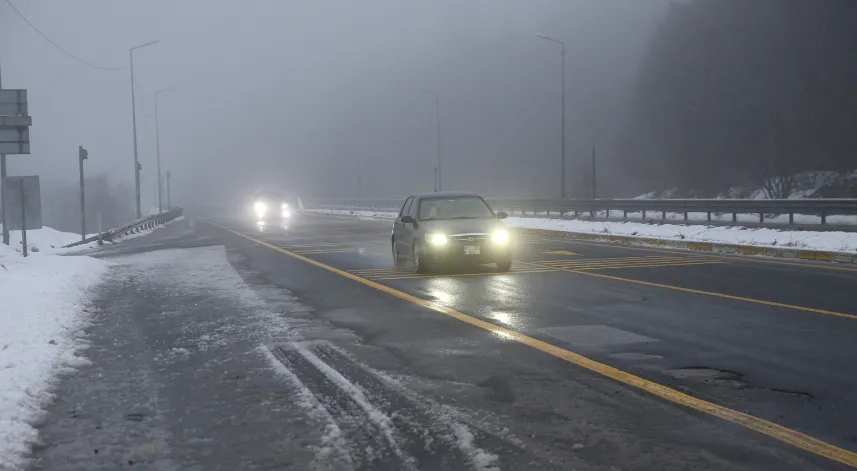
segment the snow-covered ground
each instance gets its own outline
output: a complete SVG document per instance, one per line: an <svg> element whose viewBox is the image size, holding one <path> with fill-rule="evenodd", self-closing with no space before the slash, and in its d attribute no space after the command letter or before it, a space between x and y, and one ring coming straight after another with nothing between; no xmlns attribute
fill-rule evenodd
<svg viewBox="0 0 857 471"><path fill-rule="evenodd" d="M505 222L512 227L554 230L572 232L635 236L643 238L680 239L694 241L774 247L787 247L822 251L857 252L857 233L801 231L733 226L719 226L667 224L651 224L639 222L591 221L557 219L530 217L509 217ZM330 210L314 210L322 213L348 215L367 218L384 219L394 219L398 213L389 212ZM834 223L832 216L828 221Z"/></svg>
<svg viewBox="0 0 857 471"><path fill-rule="evenodd" d="M673 224L650 224L635 222L608 222L511 217L506 220L509 225L522 228L543 229L584 233L593 233L679 240L774 247L787 247L814 250L857 253L857 233L841 232L791 231L786 230L732 226L683 225Z"/></svg>
<svg viewBox="0 0 857 471"><path fill-rule="evenodd" d="M317 212L328 214L353 216L362 218L383 219L394 219L398 216L396 212L372 211L350 210L340 210L315 209L306 211Z"/></svg>
<svg viewBox="0 0 857 471"><path fill-rule="evenodd" d="M631 221L635 220L651 222L668 221L683 221L684 213L667 212L665 220L661 211L648 211L644 220L642 212L627 212L627 218ZM826 223L832 225L857 225L857 215L831 215L826 217ZM793 219L794 224L804 224L808 225L821 223L821 217L817 215L799 214L794 214ZM764 223L789 224L789 218L786 213L774 216L765 215ZM759 214L737 214L736 222L751 223L759 223ZM711 222L732 222L732 213L711 213ZM708 216L706 212L692 212L687 214L690 221L706 221ZM610 212L609 217L614 218L622 218L623 212L614 210ZM608 218L607 211L595 211L595 218ZM540 212L535 215L549 217L548 213ZM526 215L534 215L531 211ZM551 214L556 217L557 212Z"/></svg>
<svg viewBox="0 0 857 471"><path fill-rule="evenodd" d="M43 227L43 229L27 231L27 238L28 252L32 252L55 253L67 251L69 249L62 249L63 246L82 240L80 234L61 232L49 227ZM10 244L7 248L5 245L0 245L0 258L3 258L3 250L13 250L20 253L22 246L22 235L21 231L10 231Z"/></svg>
<svg viewBox="0 0 857 471"><path fill-rule="evenodd" d="M11 246L0 245L0 352L0 469L17 469L23 465L23 457L37 438L37 431L32 424L39 420L43 407L50 399L50 391L57 375L84 362L76 353L85 346L77 340L87 318L86 306L89 288L95 285L107 270L107 262L84 256L63 256L58 253L70 251L59 247L68 243L80 240L80 236L46 228L28 232L28 245L32 252L26 259L21 255L20 231L11 232Z"/></svg>

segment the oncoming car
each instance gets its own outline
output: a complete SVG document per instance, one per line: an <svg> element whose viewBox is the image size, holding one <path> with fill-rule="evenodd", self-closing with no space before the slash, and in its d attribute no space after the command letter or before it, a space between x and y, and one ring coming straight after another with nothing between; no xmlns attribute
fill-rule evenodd
<svg viewBox="0 0 857 471"><path fill-rule="evenodd" d="M509 271L512 261L512 238L509 231L500 220L507 218L504 212L495 213L481 197L474 193L456 192L436 192L407 197L394 223L391 240L394 263L398 269L405 260L410 260L416 272L423 273L444 262L471 262L480 264L495 263L499 271Z"/></svg>
<svg viewBox="0 0 857 471"><path fill-rule="evenodd" d="M263 224L294 219L303 209L302 203L299 197L287 197L276 191L268 190L257 190L251 197L249 201L249 211L252 218L258 223Z"/></svg>

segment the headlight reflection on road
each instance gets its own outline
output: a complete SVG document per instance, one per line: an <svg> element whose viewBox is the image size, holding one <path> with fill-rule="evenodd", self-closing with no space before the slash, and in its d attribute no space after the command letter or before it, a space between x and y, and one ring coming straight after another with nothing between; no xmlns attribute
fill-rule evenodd
<svg viewBox="0 0 857 471"><path fill-rule="evenodd" d="M494 331L493 334L500 338L504 340L513 340L514 338L513 336L507 333L503 332Z"/></svg>
<svg viewBox="0 0 857 471"><path fill-rule="evenodd" d="M457 288L460 289L461 287L451 280L435 279L429 279L426 281L427 287L426 293L433 297L433 301L446 305L452 305L456 302L457 297L454 293Z"/></svg>
<svg viewBox="0 0 857 471"><path fill-rule="evenodd" d="M510 314L502 312L494 312L490 314L490 317L498 321L503 324L511 325L514 324L513 318Z"/></svg>

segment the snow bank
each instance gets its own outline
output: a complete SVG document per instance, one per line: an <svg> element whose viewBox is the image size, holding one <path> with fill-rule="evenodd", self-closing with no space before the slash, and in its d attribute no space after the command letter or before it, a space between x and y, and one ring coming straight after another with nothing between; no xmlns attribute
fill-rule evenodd
<svg viewBox="0 0 857 471"><path fill-rule="evenodd" d="M327 214L344 215L354 216L367 218L388 219L395 219L398 214L397 212L375 211L349 210L316 209L309 211Z"/></svg>
<svg viewBox="0 0 857 471"><path fill-rule="evenodd" d="M847 232L829 232L801 231L735 226L721 226L662 224L650 224L638 222L590 221L524 217L510 217L504 221L511 227L632 236L666 239L681 239L693 241L773 247L787 247L822 251L857 252L857 233ZM398 214L394 212L315 210L319 212L367 217L379 219L394 219ZM852 223L851 219L845 216L835 222ZM833 222L829 217L828 221Z"/></svg>
<svg viewBox="0 0 857 471"><path fill-rule="evenodd" d="M46 226L41 229L27 231L28 252L56 253L62 251L63 246L82 240L80 234L62 232ZM22 243L22 231L10 231L10 243L9 247L3 246L0 250L0 257L2 257L2 249L13 249L17 252L21 253Z"/></svg>
<svg viewBox="0 0 857 471"><path fill-rule="evenodd" d="M96 284L107 269L107 263L90 257L50 254L62 244L79 239L79 235L64 233L46 228L38 231L28 231L28 241L40 250L25 259L20 253L19 231L17 249L0 244L0 358L0 469L17 469L24 466L24 457L39 435L33 425L41 416L43 407L50 399L50 391L58 374L81 363L75 352L83 346L78 339L85 324L87 314L85 304L88 298L88 288Z"/></svg>
<svg viewBox="0 0 857 471"><path fill-rule="evenodd" d="M763 228L752 228L736 226L722 227L700 225L652 224L629 222L606 222L533 218L519 218L515 217L506 219L508 224L515 227L564 231L632 236L666 239L682 239L695 241L774 247L790 247L826 251L853 252L857 251L857 233L835 232L791 231Z"/></svg>

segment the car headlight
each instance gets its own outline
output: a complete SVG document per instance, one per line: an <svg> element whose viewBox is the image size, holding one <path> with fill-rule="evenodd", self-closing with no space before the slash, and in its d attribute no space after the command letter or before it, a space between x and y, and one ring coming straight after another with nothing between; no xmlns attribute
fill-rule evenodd
<svg viewBox="0 0 857 471"><path fill-rule="evenodd" d="M509 235L508 231L504 229L500 229L493 232L491 236L492 241L496 244L504 244L508 243L509 239Z"/></svg>
<svg viewBox="0 0 857 471"><path fill-rule="evenodd" d="M286 211L289 209L289 205L286 203L282 203L281 208L281 210Z"/></svg>
<svg viewBox="0 0 857 471"><path fill-rule="evenodd" d="M256 203L255 201L253 208L256 215L260 217L264 215L268 212L268 207L266 203L262 201L257 201Z"/></svg>
<svg viewBox="0 0 857 471"><path fill-rule="evenodd" d="M426 235L426 241L433 245L445 245L448 241L447 237L443 234L439 234L430 234Z"/></svg>

